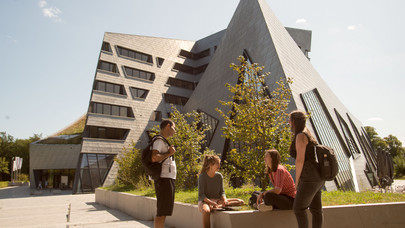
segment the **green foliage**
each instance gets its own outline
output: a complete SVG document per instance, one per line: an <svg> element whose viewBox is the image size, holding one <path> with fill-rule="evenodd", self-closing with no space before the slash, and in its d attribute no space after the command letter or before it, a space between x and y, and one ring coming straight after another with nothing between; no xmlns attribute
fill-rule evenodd
<svg viewBox="0 0 405 228"><path fill-rule="evenodd" d="M190 113L182 114L173 106L172 107L171 120L176 124L176 134L167 140L174 146L176 150L175 157L177 170L176 183L176 188L188 190L196 187L198 179L197 175L200 169L200 164L202 153L202 145L205 139L205 131L209 130L209 126L201 126L201 116L198 112L194 111ZM147 179L142 166L141 157L141 151L133 146L129 149L124 148L124 150L116 160L119 166L118 177L119 183L128 184L137 188L142 188L151 184ZM160 130L159 126L154 126L151 130L151 136L158 134ZM213 153L208 148L205 153Z"/></svg>
<svg viewBox="0 0 405 228"><path fill-rule="evenodd" d="M0 188L8 187L8 183L10 182L6 181L0 181Z"/></svg>
<svg viewBox="0 0 405 228"><path fill-rule="evenodd" d="M17 156L23 158L22 168L21 169L21 173L29 174L29 144L33 142L38 141L41 137L41 135L35 134L27 139L15 139L13 136L9 135L5 132L0 132L0 157L3 157L8 163L8 168L10 172L12 169L12 158ZM0 180L10 180L10 173L4 173L0 172Z"/></svg>
<svg viewBox="0 0 405 228"><path fill-rule="evenodd" d="M382 138L378 136L378 134L374 128L370 126L365 126L365 131L366 129L367 134L369 137L372 144L375 149L379 148L384 149L387 147L386 143Z"/></svg>
<svg viewBox="0 0 405 228"><path fill-rule="evenodd" d="M5 174L9 174L9 170L8 166L9 162L7 161L6 160L4 157L0 157L0 174L5 173Z"/></svg>
<svg viewBox="0 0 405 228"><path fill-rule="evenodd" d="M17 176L17 181L24 182L29 182L29 176L26 174L22 173Z"/></svg>
<svg viewBox="0 0 405 228"><path fill-rule="evenodd" d="M365 129L369 137L374 148L380 148L385 151L390 153L393 158L394 166L394 171L395 177L400 177L398 178L405 176L405 148L403 147L402 146L402 142L395 136L391 135L391 134L386 137L382 138L378 136L377 131L376 133L375 128L366 125Z"/></svg>
<svg viewBox="0 0 405 228"><path fill-rule="evenodd" d="M200 169L200 164L202 153L202 145L205 141L205 132L209 130L209 126L201 126L201 115L196 111L184 114L181 114L173 105L172 107L171 120L173 120L176 126L176 134L169 140L175 147L176 151L175 156L177 169L176 188L189 190L196 187L198 179L197 175Z"/></svg>
<svg viewBox="0 0 405 228"><path fill-rule="evenodd" d="M403 147L402 146L402 142L396 137L390 134L386 137L384 137L384 141L386 142L387 148L387 152L389 152L393 158L398 156L405 157L405 148Z"/></svg>
<svg viewBox="0 0 405 228"><path fill-rule="evenodd" d="M118 170L118 174L117 178L119 182L125 185L132 185L133 187L137 187L140 185L148 185L149 182L144 174L144 171L142 166L141 155L141 151L135 147L134 143L132 143L129 148L124 148L122 153L114 159L118 164L119 168Z"/></svg>
<svg viewBox="0 0 405 228"><path fill-rule="evenodd" d="M238 81L244 83L239 83L235 85L225 84L231 94L231 101L220 101L227 111L217 110L223 118L226 126L222 128L223 135L233 143L235 148L227 152L226 160L226 166L233 175L248 180L254 179L258 176L261 177L262 189L267 185L267 176L264 172L265 167L264 160L264 154L265 150L274 148L280 152L282 164L286 162L289 156L288 150L290 142L290 132L288 122L288 105L291 99L291 91L288 85L292 83L291 79L277 81L270 94L268 94L268 88L264 85L265 79L270 73L260 73L264 69L256 64L250 65L241 55L238 59L241 65L231 64L230 67L238 73Z"/></svg>
<svg viewBox="0 0 405 228"><path fill-rule="evenodd" d="M405 194L391 193L375 193L371 191L362 192L342 191L332 191L328 192L324 191L322 193L322 201L323 206L343 205L352 204L366 204L373 203L394 202L398 202L405 201Z"/></svg>
<svg viewBox="0 0 405 228"><path fill-rule="evenodd" d="M405 176L405 157L399 156L397 156L393 158L394 166L394 176L400 178L401 178Z"/></svg>
<svg viewBox="0 0 405 228"><path fill-rule="evenodd" d="M362 192L342 191L322 191L322 205L326 206L360 204L382 203L387 202L401 202L405 201L405 194L393 193L375 193L371 191ZM235 188L224 186L227 199L228 198L238 198L244 200L246 206L242 206L241 210L252 210L247 204L252 192L260 190L260 188L249 185L245 185L240 188ZM193 190L176 191L175 197L175 201L184 203L197 204L198 202L198 188L191 189ZM151 197L155 197L155 192L153 188L134 189L122 186L103 188L108 190L125 192L131 194ZM269 187L265 190L271 189Z"/></svg>

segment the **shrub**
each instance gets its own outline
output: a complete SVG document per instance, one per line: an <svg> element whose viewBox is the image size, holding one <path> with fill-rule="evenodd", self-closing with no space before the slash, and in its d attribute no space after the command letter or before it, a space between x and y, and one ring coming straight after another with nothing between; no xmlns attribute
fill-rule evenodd
<svg viewBox="0 0 405 228"><path fill-rule="evenodd" d="M136 188L138 185L150 185L149 181L144 173L141 158L141 151L134 147L134 143L132 143L129 148L124 148L122 153L118 156L115 159L119 166L117 179L119 183L126 185L131 185Z"/></svg>

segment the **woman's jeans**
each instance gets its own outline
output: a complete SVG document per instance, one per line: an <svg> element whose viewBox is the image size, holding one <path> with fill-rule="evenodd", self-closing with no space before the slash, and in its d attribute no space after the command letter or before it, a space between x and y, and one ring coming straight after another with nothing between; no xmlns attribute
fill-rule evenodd
<svg viewBox="0 0 405 228"><path fill-rule="evenodd" d="M300 181L297 190L296 197L294 201L293 207L294 213L296 217L299 228L308 228L308 220L306 210L309 206L310 211L312 214L312 228L321 228L323 221L323 216L321 196L321 190L324 185L325 181L314 181L310 182Z"/></svg>
<svg viewBox="0 0 405 228"><path fill-rule="evenodd" d="M291 197L286 195L269 192L270 193L265 194L264 197L264 203L267 205L274 205L272 206L276 209L287 210L291 210L293 206L294 198Z"/></svg>

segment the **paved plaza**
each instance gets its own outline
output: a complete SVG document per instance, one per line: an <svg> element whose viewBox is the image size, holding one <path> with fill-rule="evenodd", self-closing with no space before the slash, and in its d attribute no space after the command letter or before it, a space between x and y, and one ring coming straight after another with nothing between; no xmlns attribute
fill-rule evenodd
<svg viewBox="0 0 405 228"><path fill-rule="evenodd" d="M2 228L17 227L21 227L56 228L61 227L65 228L72 227L101 228L105 227L130 228L144 228L153 227L153 221L139 221L117 210L111 209L95 203L95 194L82 194L72 195L70 191L64 191L54 194L48 190L42 190L42 195L32 195L28 186L14 186L0 189L0 223ZM67 216L70 204L71 205L70 222L67 222Z"/></svg>

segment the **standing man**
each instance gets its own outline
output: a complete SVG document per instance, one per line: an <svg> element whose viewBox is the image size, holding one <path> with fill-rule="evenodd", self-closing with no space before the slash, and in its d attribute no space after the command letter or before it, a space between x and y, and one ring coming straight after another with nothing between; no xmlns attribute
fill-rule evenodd
<svg viewBox="0 0 405 228"><path fill-rule="evenodd" d="M168 145L163 139L159 138L153 143L152 150L152 162L158 162L162 163L162 169L160 179L154 182L157 201L157 213L154 220L154 228L163 228L165 223L166 216L171 216L173 211L174 204L175 190L176 168L176 164L174 158L175 149L173 145ZM162 121L160 125L160 135L166 139L170 138L176 133L174 121L166 119Z"/></svg>

